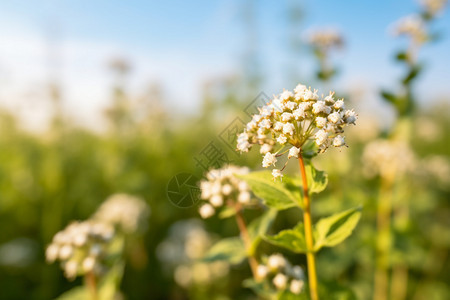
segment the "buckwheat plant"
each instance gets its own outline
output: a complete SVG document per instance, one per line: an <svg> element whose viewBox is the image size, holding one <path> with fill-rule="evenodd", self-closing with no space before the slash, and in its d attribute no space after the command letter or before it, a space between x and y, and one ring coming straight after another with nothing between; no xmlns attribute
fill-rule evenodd
<svg viewBox="0 0 450 300"><path fill-rule="evenodd" d="M126 238L143 231L149 214L149 209L143 200L126 194L116 194L107 199L90 219L83 221L77 221L70 224L63 230L57 233L53 238L52 243L46 248L46 258L49 263L60 261L65 275L70 281L79 276L84 276L86 288L75 288L62 295L62 299L112 299L120 294L118 290L124 267L124 255Z"/></svg>
<svg viewBox="0 0 450 300"><path fill-rule="evenodd" d="M258 282L264 285L265 290L272 291L268 294L284 293L287 289L292 295L299 295L303 291L304 283L304 273L302 268L297 265L291 265L287 259L280 254L272 254L271 256L263 258L263 263L259 264L257 268Z"/></svg>
<svg viewBox="0 0 450 300"><path fill-rule="evenodd" d="M366 146L365 154L366 160L366 170L372 171L373 175L378 175L380 180L379 191L379 197L377 205L376 266L374 284L374 300L384 300L389 298L402 300L407 298L408 269L408 263L405 259L406 255L401 255L395 264L390 258L395 245L394 234L404 230L390 225L398 223L400 218L407 220L401 223L409 223L408 214L398 217L392 212L401 211L409 211L408 197L398 198L393 201L393 195L397 183L408 180L402 175L407 168L412 168L414 154L410 146L411 135L416 133L413 130L413 118L416 108L416 99L414 91L416 81L423 69L423 65L419 60L419 52L425 46L437 40L437 35L432 26L434 22L446 4L447 0L423 0L419 11L396 22L391 29L392 33L396 36L406 37L409 42L406 48L397 52L395 57L398 62L406 67L406 71L400 79L395 91L382 90L381 95L385 101L391 105L397 114L397 119L384 142L379 140ZM380 154L375 159L374 154L375 152ZM411 190L405 189L407 194ZM389 297L389 288L391 284L391 289Z"/></svg>
<svg viewBox="0 0 450 300"><path fill-rule="evenodd" d="M92 293L92 298L96 298L96 292L97 278L106 273L109 267L107 260L108 256L108 250L111 246L111 241L116 233L113 226L103 223L89 220L81 222L74 222L69 225L63 230L57 233L54 237L51 244L46 248L46 258L49 263L56 261L60 261L65 275L69 280L73 280L78 276L85 276L86 282Z"/></svg>
<svg viewBox="0 0 450 300"><path fill-rule="evenodd" d="M319 63L319 68L317 72L317 78L321 80L326 81L330 80L338 71L330 65L330 55L332 51L337 50L342 48L344 44L344 40L342 36L338 30L331 28L328 29L318 29L312 30L308 33L306 37L306 41L311 47L315 57Z"/></svg>
<svg viewBox="0 0 450 300"><path fill-rule="evenodd" d="M249 168L230 165L219 169L210 170L206 175L206 180L200 181L201 194L201 198L207 202L200 207L199 212L202 218L208 218L214 215L217 210L221 210L219 217L226 218L234 215L241 234L242 241L236 241L240 244L243 243L241 248L246 251L249 262L252 272L256 276L257 261L254 255L259 240L255 240L255 237L250 234L243 216L242 212L244 208L254 208L260 206L260 201L252 197L249 186L245 181L236 176L248 174ZM214 261L213 257L206 260ZM227 244L226 239L222 243ZM219 244L218 249L222 246ZM236 242L235 238L232 242Z"/></svg>
<svg viewBox="0 0 450 300"><path fill-rule="evenodd" d="M247 125L243 133L238 135L237 149L242 152L247 152L255 145L259 145L262 156L262 167L267 168L281 163L281 168L274 168L271 173L265 172L255 172L239 176L247 182L255 195L262 199L265 205L276 210L282 210L293 207L300 207L303 211L303 220L292 229L284 230L274 236L264 235L264 239L272 244L286 248L296 253L305 253L307 257L308 269L308 287L312 300L319 299L315 254L324 246L330 247L339 243L349 236L359 220L360 214L359 207L320 220L313 227L311 212L311 194L320 192L325 189L327 182L327 177L324 172L316 170L312 165L310 160L318 153L324 153L330 147L340 148L346 145L344 135L344 128L350 124L355 124L357 116L354 110L346 110L343 99L335 99L333 91L329 93L326 97L318 95L318 91L299 84L292 92L286 90L273 98L271 102L261 108L259 114L254 115L252 119ZM298 159L302 179L290 177L282 173L290 159ZM284 164L279 161L287 152L287 159Z"/></svg>

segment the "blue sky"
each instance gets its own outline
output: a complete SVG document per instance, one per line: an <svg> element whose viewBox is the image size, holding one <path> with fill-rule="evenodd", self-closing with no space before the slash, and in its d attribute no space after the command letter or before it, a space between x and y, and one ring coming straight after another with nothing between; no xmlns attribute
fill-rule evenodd
<svg viewBox="0 0 450 300"><path fill-rule="evenodd" d="M184 109L193 110L198 106L203 82L211 78L230 75L241 69L243 56L248 43L243 20L243 8L245 1L232 0L210 1L158 1L80 0L74 1L58 0L48 1L3 0L0 4L0 91L0 102L10 106L18 105L19 98L25 101L21 108L29 107L28 96L39 94L39 86L43 84L48 73L45 63L48 59L49 32L54 32L58 37L55 41L60 68L59 72L65 91L66 106L86 118L94 118L99 109L107 103L112 79L105 65L113 56L124 56L134 64L130 87L134 90L142 89L150 81L155 81L163 84L171 101ZM393 86L402 69L392 63L393 50L403 45L405 41L392 38L388 33L388 26L400 17L416 12L419 6L416 1L310 1L298 1L306 15L300 25L299 37L303 34L302 29L335 26L344 33L347 43L345 50L335 56L334 60L343 72L334 85L348 89L355 85L365 87L373 93L367 97L374 97L377 88ZM292 57L287 47L289 31L287 15L294 0L274 1L255 1L256 39L261 67L266 77L264 91L271 94L287 87L286 66L292 66ZM449 78L450 22L449 13L445 12L436 23L434 27L446 32L443 41L425 48L421 56L427 63L427 71L418 87L419 93L433 98L450 94ZM297 63L304 79L311 75L312 67L311 58L305 51ZM30 114L37 115L37 109L31 109ZM40 109L45 111L45 105L39 105Z"/></svg>

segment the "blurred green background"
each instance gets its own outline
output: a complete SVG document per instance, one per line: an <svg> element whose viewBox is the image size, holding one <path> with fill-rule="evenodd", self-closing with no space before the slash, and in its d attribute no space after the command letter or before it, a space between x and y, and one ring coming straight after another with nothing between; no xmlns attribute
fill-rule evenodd
<svg viewBox="0 0 450 300"><path fill-rule="evenodd" d="M144 198L152 209L148 229L139 248L127 250L128 258L121 289L126 299L255 299L251 292L241 287L241 282L251 275L246 264L231 269L225 279L204 282L183 287L175 282L173 271L157 254L159 245L170 236L172 225L181 220L199 218L196 205L186 208L174 206L167 197L167 184L177 173L186 172L201 178L204 171L195 161L211 141L234 163L260 169L260 158L256 150L243 156L236 155L220 137L236 117L247 123L249 116L244 112L261 91L268 93L273 89L264 87L266 82L273 88L270 70L264 59L254 60L265 49L252 40L254 30L258 31L257 5L245 6L241 29L248 33L246 40L238 45L244 55L230 75L206 77L195 98L197 107L185 114L177 105L177 96L165 91L165 85L153 82L143 93L133 86L133 57L103 60L108 86L107 101L97 117L103 125L100 130L85 126L64 107L66 90L57 77L49 76L49 81L33 87L43 93L41 104L46 107L48 117L46 125L36 131L24 125L23 116L6 104L0 112L0 299L52 299L81 282L81 278L69 283L57 265L45 264L45 249L54 235L72 220L87 219L109 195L120 191ZM389 107L383 107L380 99L364 86L349 88L350 84L340 84L346 77L324 82L316 78L312 68L304 68L299 61L314 66L313 54L296 38L310 20L302 3L290 1L282 4L286 12L284 29L286 56L285 81L274 90L292 89L298 81L318 88L325 94L328 88L334 90L360 112L359 124L347 131L349 149L333 150L325 157L317 159L316 165L329 173L329 187L316 200L313 209L317 217L360 204L364 205L363 216L354 236L338 247L323 251L318 258L319 277L325 281L335 281L351 286L360 299L370 299L372 294L374 261L375 223L379 184L378 179L364 175L362 154L367 143L388 131L395 118ZM450 245L450 98L448 94L425 100L426 88L419 91L419 107L411 118L413 133L411 146L417 156L417 164L413 171L398 180L394 190L394 201L408 200L409 206L406 220L399 217L393 225L396 242L392 259L409 265L408 299L450 299L449 251ZM201 225L215 237L238 235L234 220L220 220L212 218ZM277 218L273 231L291 226L299 219L299 211L290 211ZM431 64L448 63L448 57L424 57ZM289 255L293 262L305 266L305 258ZM392 63L392 57L386 56L380 59ZM0 61L8 61L8 56L2 56ZM274 250L266 244L263 249ZM374 104L378 113L372 113ZM406 212L394 211L400 216Z"/></svg>

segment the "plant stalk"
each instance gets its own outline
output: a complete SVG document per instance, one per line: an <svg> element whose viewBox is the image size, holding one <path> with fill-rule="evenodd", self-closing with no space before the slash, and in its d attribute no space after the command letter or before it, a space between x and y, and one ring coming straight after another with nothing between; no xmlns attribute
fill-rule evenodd
<svg viewBox="0 0 450 300"><path fill-rule="evenodd" d="M305 166L303 158L301 152L298 158L302 178L303 190L303 216L305 232L305 236L307 249L307 261L308 273L309 285L311 300L318 300L318 285L316 268L314 248L313 235L312 225L311 210L310 198L307 181Z"/></svg>
<svg viewBox="0 0 450 300"><path fill-rule="evenodd" d="M87 273L86 274L85 276L86 284L91 295L91 300L96 300L98 299L97 288L97 279L94 273L92 271Z"/></svg>
<svg viewBox="0 0 450 300"><path fill-rule="evenodd" d="M239 203L238 202L235 206L236 213L235 216L237 224L241 233L241 238L243 241L247 252L249 264L254 278L259 279L257 275L257 271L258 263L252 253L249 253L251 246L251 241L246 224L241 212L240 208L241 208Z"/></svg>

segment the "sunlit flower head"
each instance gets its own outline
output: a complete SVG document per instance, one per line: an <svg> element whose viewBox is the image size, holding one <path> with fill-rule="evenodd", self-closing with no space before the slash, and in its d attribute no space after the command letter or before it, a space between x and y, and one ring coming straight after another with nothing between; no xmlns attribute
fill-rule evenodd
<svg viewBox="0 0 450 300"><path fill-rule="evenodd" d="M284 256L280 254L273 254L265 259L264 257L263 262L257 267L256 271L257 281L266 281L277 291L289 290L292 293L297 295L301 293L303 289L305 276L302 268L298 265L292 266Z"/></svg>
<svg viewBox="0 0 450 300"><path fill-rule="evenodd" d="M289 152L288 158L297 158L304 147L315 144L321 154L331 146L338 147L346 146L343 128L349 124L355 124L357 116L354 110L346 110L343 99L335 99L333 91L326 96L319 96L317 91L300 84L291 92L286 90L276 96L266 105L259 109L260 113L253 116L252 120L248 123L244 131L238 135L237 144L237 149L242 152L248 152L255 143L261 146L260 152L263 156L262 167L275 166L283 149ZM282 177L278 171L274 171L274 178Z"/></svg>
<svg viewBox="0 0 450 300"><path fill-rule="evenodd" d="M57 233L53 238L52 243L46 248L46 258L48 262L60 261L66 277L73 280L77 275L82 275L89 272L100 273L105 268L104 259L106 254L106 250L115 234L115 230L113 226L106 223L91 221L74 222L69 225L63 230Z"/></svg>
<svg viewBox="0 0 450 300"><path fill-rule="evenodd" d="M249 169L245 167L241 167L230 165L223 168L211 170L206 174L206 180L200 181L201 199L207 201L199 207L199 212L202 218L208 218L214 215L216 211L224 207L233 207L238 203L240 207L251 206L257 203L257 199L253 199L249 187L245 181L238 178L236 175L243 175L249 173ZM270 164L274 163L273 161L274 157L270 158L268 156L266 163ZM267 152L266 155L271 156L271 152Z"/></svg>

